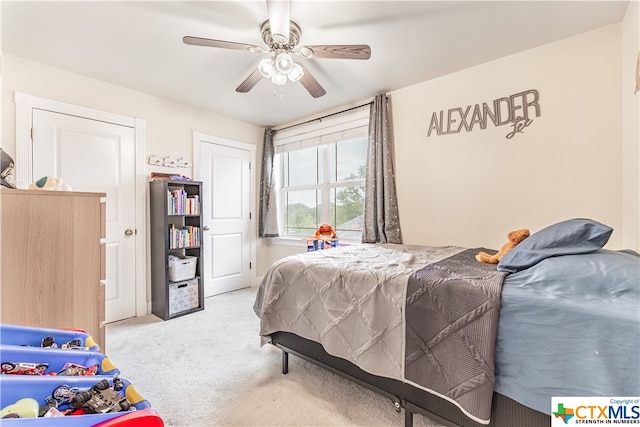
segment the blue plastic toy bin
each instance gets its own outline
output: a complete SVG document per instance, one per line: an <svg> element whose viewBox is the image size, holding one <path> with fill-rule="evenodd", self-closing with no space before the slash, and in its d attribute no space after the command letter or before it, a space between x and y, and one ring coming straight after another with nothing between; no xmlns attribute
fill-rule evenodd
<svg viewBox="0 0 640 427"><path fill-rule="evenodd" d="M87 390L105 377L94 377L32 376L0 375L0 407L4 408L24 398L34 398L41 407L46 403L46 398L51 395L54 389L61 385L67 385L72 388L77 387L81 390ZM1 426L22 427L28 426L45 427L89 427L111 419L131 413L131 411L99 414L71 415L62 417L34 418L14 418L2 419ZM150 404L140 396L131 383L122 378L123 388L118 392L127 398L136 410L151 409ZM112 378L109 382L113 384Z"/></svg>
<svg viewBox="0 0 640 427"><path fill-rule="evenodd" d="M42 347L42 340L47 337L53 337L54 341L58 347L68 342L76 339L80 340L81 345L91 351L99 351L100 347L88 333L84 331L76 329L58 329L6 324L0 324L0 344L7 345L25 346L34 347Z"/></svg>
<svg viewBox="0 0 640 427"><path fill-rule="evenodd" d="M0 344L0 363L4 364L8 362L16 364L23 362L39 364L44 363L49 365L43 374L47 375L60 372L64 368L67 363L71 363L87 367L98 365L96 376L117 376L121 373L105 354L93 351L83 350L67 350L17 346Z"/></svg>

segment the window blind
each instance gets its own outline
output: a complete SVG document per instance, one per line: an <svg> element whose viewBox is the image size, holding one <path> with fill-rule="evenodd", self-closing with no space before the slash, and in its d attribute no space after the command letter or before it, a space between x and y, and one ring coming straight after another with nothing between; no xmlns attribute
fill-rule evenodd
<svg viewBox="0 0 640 427"><path fill-rule="evenodd" d="M367 135L369 122L369 113L368 109L361 109L350 113L324 119L315 122L302 125L280 131L276 131L274 138L274 144L276 153L286 152L327 144L338 141L352 138Z"/></svg>

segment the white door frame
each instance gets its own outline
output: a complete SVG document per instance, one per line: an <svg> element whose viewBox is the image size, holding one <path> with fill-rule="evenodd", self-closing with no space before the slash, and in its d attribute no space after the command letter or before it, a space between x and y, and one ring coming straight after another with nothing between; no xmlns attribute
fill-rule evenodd
<svg viewBox="0 0 640 427"><path fill-rule="evenodd" d="M33 154L31 140L32 112L34 108L130 127L134 129L135 147L135 227L137 235L135 247L135 282L136 316L139 317L151 312L151 302L147 300L146 265L146 209L145 199L147 179L145 172L146 121L143 119L124 116L42 98L16 91L14 95L14 99L16 106L16 157L15 162L16 184L17 188L27 188L31 181L32 171L32 161Z"/></svg>
<svg viewBox="0 0 640 427"><path fill-rule="evenodd" d="M246 150L250 152L250 209L251 213L250 226L250 260L252 267L250 271L250 276L251 286L256 286L256 272L257 268L256 257L256 248L257 232L255 222L257 217L256 206L256 192L255 188L256 176L256 146L251 144L236 141L206 134L195 131L193 133L193 168L195 180L202 180L202 173L199 161L201 157L201 144L206 143L212 143L238 149Z"/></svg>

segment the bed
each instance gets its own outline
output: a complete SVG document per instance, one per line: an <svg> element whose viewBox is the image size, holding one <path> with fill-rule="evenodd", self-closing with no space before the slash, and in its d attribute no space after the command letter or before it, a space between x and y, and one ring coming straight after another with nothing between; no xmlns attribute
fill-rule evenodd
<svg viewBox="0 0 640 427"><path fill-rule="evenodd" d="M261 340L282 349L283 373L287 373L289 353L304 358L390 398L398 411L404 409L406 426L410 426L416 412L448 426L550 426L552 396L640 396L640 363L638 359L640 316L640 256L632 251L602 250L613 230L605 225L588 219L573 219L554 224L531 235L503 257L498 265L478 263L474 255L486 248L436 247L405 245L358 245L290 256L275 263L264 276L257 293L254 310L260 319Z"/></svg>

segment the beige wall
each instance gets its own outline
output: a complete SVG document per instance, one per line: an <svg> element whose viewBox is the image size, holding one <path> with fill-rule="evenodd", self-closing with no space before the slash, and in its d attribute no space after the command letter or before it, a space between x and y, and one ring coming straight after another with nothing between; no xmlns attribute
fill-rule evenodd
<svg viewBox="0 0 640 427"><path fill-rule="evenodd" d="M631 1L629 7L622 24L623 37L622 42L622 95L623 113L622 117L623 123L622 147L623 151L623 218L622 216L624 233L622 247L640 249L640 172L639 168L640 158L640 92L635 92L638 56L640 55L640 1Z"/></svg>
<svg viewBox="0 0 640 427"><path fill-rule="evenodd" d="M620 248L623 241L623 193L621 67L621 25L615 24L390 93L393 121L397 186L402 230L405 243L432 245L454 244L469 247L482 246L497 249L505 242L507 233L515 228L528 228L533 232L557 221L577 217L589 217L615 228L608 247ZM539 90L541 114L520 134L508 139L509 126L495 127L490 123L484 131L476 126L471 132L427 137L432 112L486 102L530 89ZM628 166L632 173L638 174L638 155ZM628 222L629 233L637 233L637 219Z"/></svg>
<svg viewBox="0 0 640 427"><path fill-rule="evenodd" d="M15 151L15 117L14 92L24 92L39 97L121 115L140 118L146 120L146 154L172 155L192 161L192 132L196 131L255 145L261 145L263 132L262 128L192 107L159 98L111 84L79 75L14 56L5 54L2 78L2 138L1 147L13 155ZM180 172L189 176L192 170L171 168L165 172ZM148 172L159 168L147 166Z"/></svg>

